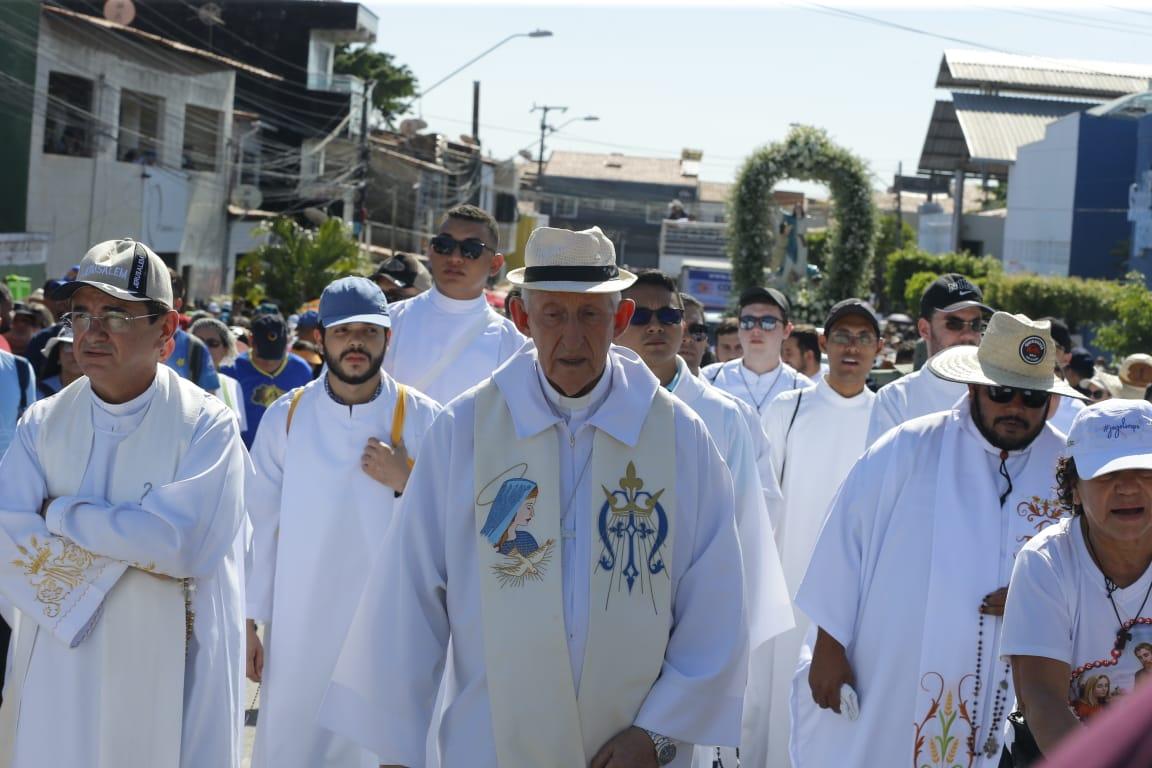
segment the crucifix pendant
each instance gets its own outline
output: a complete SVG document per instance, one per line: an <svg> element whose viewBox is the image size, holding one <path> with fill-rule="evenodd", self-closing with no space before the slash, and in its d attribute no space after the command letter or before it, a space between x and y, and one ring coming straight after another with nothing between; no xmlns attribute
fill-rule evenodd
<svg viewBox="0 0 1152 768"><path fill-rule="evenodd" d="M989 735L984 745L983 751L987 758L994 758L999 752L999 744L994 734L989 734Z"/></svg>

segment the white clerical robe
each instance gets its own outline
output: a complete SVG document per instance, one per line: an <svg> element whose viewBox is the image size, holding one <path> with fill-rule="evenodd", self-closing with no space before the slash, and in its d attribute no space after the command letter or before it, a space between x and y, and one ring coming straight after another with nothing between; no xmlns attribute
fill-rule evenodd
<svg viewBox="0 0 1152 768"><path fill-rule="evenodd" d="M827 513L838 488L866 447L866 436L875 394L865 388L854 397L842 397L823 379L816 386L784 393L769 405L766 420L774 464L782 469L783 512L776 534L790 597L798 590ZM789 698L794 674L809 621L803 613L796 612L796 627L774 640L769 711L771 725L760 732L758 743L746 745L742 755L742 766L784 768L789 765Z"/></svg>
<svg viewBox="0 0 1152 768"><path fill-rule="evenodd" d="M446 707L438 738L443 765L497 768L485 668L475 509L477 494L472 469L476 450L500 450L499 446L474 445L475 394L469 392L446 406L426 437L422 455L436 457L417 464L385 546L374 567L321 711L321 724L363 743L385 763L421 768L425 763L425 736L450 637L452 641ZM673 624L661 672L636 717L636 724L684 742L673 766L689 766L693 743L737 744L748 651L741 568L730 475L704 425L682 402L674 401L677 508L673 524L676 530L671 560ZM562 548L561 562L568 658L555 661L568 664L578 686L588 634L592 506L601 489L592 487L585 470L597 429L631 446L636 443L658 382L633 352L612 348L607 371L590 394L570 402L557 396L539 372L535 348L529 344L492 376L510 404L518 436L553 430L559 447ZM516 654L516 633L532 631L528 615L524 627L508 627L507 653Z"/></svg>
<svg viewBox="0 0 1152 768"><path fill-rule="evenodd" d="M1085 403L1079 399L1068 397L1057 397L1058 404L1056 412L1049 418L1049 423L1065 436L1070 430L1072 422L1077 414L1086 407Z"/></svg>
<svg viewBox="0 0 1152 768"><path fill-rule="evenodd" d="M795 600L798 608L845 647L855 678L861 716L854 722L829 710L816 710L808 687L806 662L798 667L793 690L793 768L865 768L913 764L916 726L928 720L921 698L932 681L920 672L926 658L936 658L939 668L960 665L974 673L978 656L982 660L983 689L977 706L969 704L966 711L978 718L977 743L982 745L990 732L998 737L1003 723L992 723L992 697L1003 679L999 657L999 619L986 617L981 655L977 652L975 630L926 647L923 641L930 616L944 611L974 623L980 598L1007 583L1014 555L1022 543L1013 526L1037 532L1060 517L1059 508L1045 497L1018 502L1024 478L1054 477L1056 463L1064 448L1064 438L1047 424L1028 448L1008 454L1007 468L1016 488L1006 505L998 508L995 494L1007 490L1007 482L999 476L1000 453L976 431L965 396L955 410L917 418L885 434L853 467L836 496ZM964 599L930 605L928 597L934 578L934 529L936 525L964 526L951 515L984 520L989 514L997 517L1005 539L997 542L998 552L949 552L949 559L969 564L942 576L968 586ZM940 455L950 444L979 455L981 478L945 476ZM967 766L967 726L957 719L952 735L960 734L956 761ZM950 693L935 714L952 712L961 705ZM964 488L987 487L991 501L974 492L965 498ZM972 766L994 768L999 755L987 761L982 755ZM1013 700L1009 678L1004 714ZM1041 480L1034 484L1040 494L1051 487Z"/></svg>
<svg viewBox="0 0 1152 768"><path fill-rule="evenodd" d="M678 359L678 374L671 391L704 420L732 475L736 494L736 515L745 572L745 587L749 616L751 660L755 660L763 645L793 626L790 596L786 588L764 498L751 435L738 401L689 373L685 361ZM745 699L741 741L742 751L754 739L761 725L758 708L752 705L757 682L751 675ZM711 768L716 747L697 746L694 761L695 768ZM736 757L734 748L722 748L722 759L729 765L736 766Z"/></svg>
<svg viewBox="0 0 1152 768"><path fill-rule="evenodd" d="M395 382L384 374L379 395L369 403L348 406L335 402L326 390L324 378L306 385L293 411L290 430L286 422L295 392L287 393L267 410L251 451L256 475L245 493L254 528L254 542L247 594L248 617L265 625L265 664L252 766L283 768L375 768L380 762L354 742L320 726L315 720L370 568L394 514L396 493L362 471L360 459L370 436L390 445L398 390ZM403 441L411 458L417 459L426 431L441 408L429 398L411 389L406 392Z"/></svg>
<svg viewBox="0 0 1152 768"><path fill-rule="evenodd" d="M723 363L712 364L701 370L701 375L713 385L741 399L755 410L763 422L769 403L780 394L787 391L812 386L813 382L807 377L782 361L773 370L763 374L757 374L744 366L742 358Z"/></svg>
<svg viewBox="0 0 1152 768"><path fill-rule="evenodd" d="M235 419L222 402L208 396L190 429L189 442L172 483L150 489L138 503L109 504L105 499L120 443L141 423L158 390L156 384L127 404L109 404L92 395L93 446L78 495L53 500L44 519L38 516L46 491L37 449L41 425L57 398L40 401L30 408L0 466L0 589L19 611L18 621L36 621L40 627L25 681L6 680L5 701L23 681L13 768L97 765L92 746L98 741L102 680L117 671L102 668L84 640L101 629L101 603L130 564L152 564L158 573L194 579L194 628L186 662L180 767L239 766L242 739L241 716L237 710L242 684L244 630L241 590L233 548L243 517L243 485L250 468ZM44 593L34 588L27 570L16 563L34 536L40 544L68 540L96 554L57 621L44 615ZM162 365L157 370L181 386L196 387ZM179 439L172 435L154 435L157 441Z"/></svg>
<svg viewBox="0 0 1152 768"><path fill-rule="evenodd" d="M930 372L924 367L891 382L878 390L868 431L867 444L872 445L890 429L916 417L951 409L961 397L967 394L967 385L941 379Z"/></svg>
<svg viewBox="0 0 1152 768"><path fill-rule="evenodd" d="M511 321L495 312L482 295L470 300L454 300L433 288L415 297L390 304L391 340L385 355L384 368L396 381L409 385L441 404L445 404L466 390L481 382L518 350L526 340Z"/></svg>

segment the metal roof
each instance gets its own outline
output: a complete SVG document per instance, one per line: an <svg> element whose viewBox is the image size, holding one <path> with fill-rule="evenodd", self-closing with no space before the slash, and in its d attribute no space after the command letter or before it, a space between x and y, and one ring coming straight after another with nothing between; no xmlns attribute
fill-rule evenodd
<svg viewBox="0 0 1152 768"><path fill-rule="evenodd" d="M936 102L919 164L919 171L951 173L959 168L971 173L1006 177L1009 165L1015 161L1018 147L1042 139L1047 125L1066 115L1093 107L1090 103L959 93L953 93L953 100Z"/></svg>
<svg viewBox="0 0 1152 768"><path fill-rule="evenodd" d="M981 51L951 49L944 52L935 86L950 89L977 89L984 92L999 91L1030 93L1102 100L1149 90L1152 79L1152 65L1061 59Z"/></svg>
<svg viewBox="0 0 1152 768"><path fill-rule="evenodd" d="M554 151L545 165L545 177L584 179L680 186L686 185L695 188L697 183L697 177L682 175L681 160L677 158L658 158L616 154L606 154Z"/></svg>

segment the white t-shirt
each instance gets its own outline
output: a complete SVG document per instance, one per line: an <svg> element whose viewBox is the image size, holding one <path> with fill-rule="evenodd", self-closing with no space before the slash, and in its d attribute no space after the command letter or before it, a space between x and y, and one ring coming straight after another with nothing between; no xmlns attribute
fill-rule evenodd
<svg viewBox="0 0 1152 768"><path fill-rule="evenodd" d="M1152 567L1135 583L1113 592L1116 612L1108 598L1104 576L1092 559L1085 544L1079 516L1051 525L1025 545L1016 558L1004 619L1001 643L1002 659L1015 655L1038 656L1068 663L1072 671L1069 692L1069 706L1083 721L1131 692L1134 686L1152 679L1152 598L1138 615L1152 584ZM1113 655L1119 625L1116 610L1132 636L1121 653ZM1147 667L1140 662L1137 653L1148 657Z"/></svg>

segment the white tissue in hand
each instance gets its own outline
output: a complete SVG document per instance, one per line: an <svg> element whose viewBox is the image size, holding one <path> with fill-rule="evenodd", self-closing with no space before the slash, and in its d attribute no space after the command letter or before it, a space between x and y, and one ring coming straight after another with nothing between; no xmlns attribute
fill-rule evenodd
<svg viewBox="0 0 1152 768"><path fill-rule="evenodd" d="M841 713L851 721L856 721L859 717L860 712L858 696L855 690L848 684L846 683L841 686L840 694Z"/></svg>

